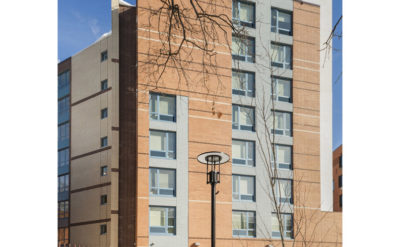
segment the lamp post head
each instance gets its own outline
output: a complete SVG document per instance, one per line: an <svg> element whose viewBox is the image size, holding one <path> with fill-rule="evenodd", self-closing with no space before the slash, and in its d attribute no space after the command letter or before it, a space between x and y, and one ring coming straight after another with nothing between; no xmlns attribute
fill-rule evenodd
<svg viewBox="0 0 400 247"><path fill-rule="evenodd" d="M203 164L210 165L221 165L229 161L230 158L228 154L222 152L214 151L210 151L212 152L207 152L200 154L197 158L198 161Z"/></svg>

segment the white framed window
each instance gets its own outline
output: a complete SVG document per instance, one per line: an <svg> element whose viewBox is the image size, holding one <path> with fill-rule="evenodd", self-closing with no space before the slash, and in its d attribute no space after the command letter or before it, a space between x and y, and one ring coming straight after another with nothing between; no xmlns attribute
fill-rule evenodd
<svg viewBox="0 0 400 247"><path fill-rule="evenodd" d="M293 203L292 198L292 180L288 179L275 179L275 184L274 186L275 194L277 201L277 202L286 203Z"/></svg>
<svg viewBox="0 0 400 247"><path fill-rule="evenodd" d="M292 48L290 45L286 45L275 43L271 43L271 64L272 66L281 68L286 69L291 69L292 61Z"/></svg>
<svg viewBox="0 0 400 247"><path fill-rule="evenodd" d="M150 118L154 120L170 121L175 122L176 120L176 97L174 96L151 93L150 96Z"/></svg>
<svg viewBox="0 0 400 247"><path fill-rule="evenodd" d="M176 176L176 171L172 169L150 168L150 195L172 196L175 196Z"/></svg>
<svg viewBox="0 0 400 247"><path fill-rule="evenodd" d="M255 164L255 144L253 141L233 140L232 141L232 163L236 165L254 166Z"/></svg>
<svg viewBox="0 0 400 247"><path fill-rule="evenodd" d="M275 159L273 155L271 156L272 160L271 159L272 166L274 169L276 164L277 166L277 168L280 169L292 169L292 146L274 144L275 150Z"/></svg>
<svg viewBox="0 0 400 247"><path fill-rule="evenodd" d="M273 111L274 119L274 128L272 129L272 133L274 134L288 136L292 136L292 113L289 112Z"/></svg>
<svg viewBox="0 0 400 247"><path fill-rule="evenodd" d="M251 37L246 37L232 36L232 55L233 59L254 63L255 61L255 39Z"/></svg>
<svg viewBox="0 0 400 247"><path fill-rule="evenodd" d="M292 81L289 79L282 78L278 77L273 77L272 80L272 87L271 91L273 100L278 101L291 103L292 101Z"/></svg>
<svg viewBox="0 0 400 247"><path fill-rule="evenodd" d="M255 73L251 72L242 71L238 71L234 70L233 72L232 70L232 94L246 96L251 97L255 97Z"/></svg>
<svg viewBox="0 0 400 247"><path fill-rule="evenodd" d="M232 222L233 236L236 237L256 237L256 225L255 212L253 211L233 211L232 214Z"/></svg>
<svg viewBox="0 0 400 247"><path fill-rule="evenodd" d="M232 199L234 200L247 201L255 201L255 177L253 176L233 175L232 176Z"/></svg>
<svg viewBox="0 0 400 247"><path fill-rule="evenodd" d="M255 118L254 108L252 107L248 107L237 105L232 105L232 128L235 129L240 130L255 131L255 126L254 122Z"/></svg>
<svg viewBox="0 0 400 247"><path fill-rule="evenodd" d="M151 157L155 157L171 159L176 159L176 134L177 133L173 132L154 130L150 130L150 155Z"/></svg>
<svg viewBox="0 0 400 247"><path fill-rule="evenodd" d="M175 235L176 233L176 218L175 207L166 207L150 206L149 220L150 230L150 234L153 235Z"/></svg>
<svg viewBox="0 0 400 247"><path fill-rule="evenodd" d="M290 35L292 35L292 13L274 8L272 8L271 11L271 32L277 32L281 34Z"/></svg>
<svg viewBox="0 0 400 247"><path fill-rule="evenodd" d="M251 27L255 28L255 5L254 3L237 0L233 0L232 3L232 18L235 24L238 24L244 26Z"/></svg>
<svg viewBox="0 0 400 247"><path fill-rule="evenodd" d="M283 229L282 228L283 237L287 239L292 239L293 237L293 218L292 214L284 213L280 213ZM275 238L280 238L281 236L281 231L280 231L278 215L276 213L272 213L272 237Z"/></svg>

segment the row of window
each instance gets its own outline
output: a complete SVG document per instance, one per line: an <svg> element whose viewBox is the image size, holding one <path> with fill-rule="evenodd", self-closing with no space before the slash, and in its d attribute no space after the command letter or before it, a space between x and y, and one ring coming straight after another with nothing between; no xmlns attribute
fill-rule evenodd
<svg viewBox="0 0 400 247"><path fill-rule="evenodd" d="M232 58L236 60L248 62L255 63L255 54L256 56L255 47L255 40L253 37L235 36L235 34L232 38ZM279 43L273 42L272 41L269 54L271 61L271 66L286 69L292 69L292 47L293 46Z"/></svg>
<svg viewBox="0 0 400 247"><path fill-rule="evenodd" d="M149 228L150 234L155 235L176 235L176 207L170 207L150 206L149 211ZM234 210L232 213L232 235L235 237L256 237L256 213L253 211L238 211ZM283 232L284 238L292 238L292 232L293 227L292 214L280 214L283 225ZM276 213L272 213L272 237L280 237L279 222L278 218Z"/></svg>
<svg viewBox="0 0 400 247"><path fill-rule="evenodd" d="M251 2L237 0L233 0L232 3L233 4L232 9L232 18L235 24L244 26L249 27L255 28L255 20L256 12L255 3ZM284 11L276 8L271 8L271 32L276 32L287 35L292 35L292 13L288 11Z"/></svg>
<svg viewBox="0 0 400 247"><path fill-rule="evenodd" d="M176 133L174 132L157 130L150 130L150 157L159 158L176 159ZM249 141L233 139L232 142L232 162L234 165L255 166L255 141ZM292 146L274 144L275 151L275 155L271 155L271 162L274 168L276 164L278 169L292 169ZM278 125L274 130L274 132L285 133L289 133L288 130Z"/></svg>
<svg viewBox="0 0 400 247"><path fill-rule="evenodd" d="M176 172L174 169L156 168L150 168L150 179L149 194L155 196L167 196L176 197ZM232 174L232 196L233 200L242 201L255 201L255 176L238 175ZM278 201L284 203L292 203L292 180L286 179L275 179L275 194Z"/></svg>
<svg viewBox="0 0 400 247"><path fill-rule="evenodd" d="M255 72L240 71L234 70L232 73L232 94L251 97L255 97ZM274 101L288 102L292 102L292 94L291 90L292 86L291 80L289 79L278 77L272 77L271 90L271 95Z"/></svg>

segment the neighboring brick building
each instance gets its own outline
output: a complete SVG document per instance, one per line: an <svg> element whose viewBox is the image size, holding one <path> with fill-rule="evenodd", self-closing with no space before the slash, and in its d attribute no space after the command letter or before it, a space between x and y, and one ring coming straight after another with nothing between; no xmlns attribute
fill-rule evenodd
<svg viewBox="0 0 400 247"><path fill-rule="evenodd" d="M276 231L276 215L268 195L271 189L262 156L263 146L258 136L267 133L260 116L265 106L257 102L265 98L275 103L273 110L278 122L272 131L277 137L273 143L278 153L279 173L274 179L281 180L285 190L290 190L290 196L282 197L284 210L285 237L289 243L298 242L295 246L302 246L302 241L315 242L324 246L341 246L341 213L333 213L332 176L332 63L330 55L320 51L320 46L330 33L332 24L332 0L259 0L218 2L217 10L229 16L234 16L238 24L246 27L250 41L245 54L232 52L226 45L218 44L214 54L219 66L218 74L206 73L206 87L199 87L196 83L180 84L175 67L167 67L161 81L156 85L146 72L154 53L148 52L160 46L160 34L151 19L160 0L137 0L137 6L130 6L122 1L112 0L112 31L89 47L59 64L59 101L62 106L59 115L59 206L59 246L70 244L78 246L153 246L157 247L210 246L210 187L206 183L205 167L197 162L196 157L203 152L217 150L229 154L232 159L221 167L221 181L216 199L217 247L246 246L264 247L268 244L278 246L280 233ZM186 68L192 75L204 76L204 71L200 71L201 55L193 51L194 60ZM270 61L265 51L266 46L278 54ZM309 227L315 229L302 237L297 233ZM306 217L300 230L294 223L302 217ZM271 80L279 90L271 96ZM245 88L237 79L245 78ZM272 63L271 71L264 68Z"/></svg>
<svg viewBox="0 0 400 247"><path fill-rule="evenodd" d="M342 158L343 157L342 150L342 145L340 145L333 153L333 177L334 191L333 195L334 199L333 198L334 211L341 212L342 212L343 203L342 199L343 191L343 183L342 178L343 180L342 163L343 163Z"/></svg>

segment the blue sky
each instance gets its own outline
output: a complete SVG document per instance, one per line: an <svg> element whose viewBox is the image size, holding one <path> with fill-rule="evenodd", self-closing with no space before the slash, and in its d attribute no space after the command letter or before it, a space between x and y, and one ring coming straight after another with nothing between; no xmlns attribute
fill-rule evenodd
<svg viewBox="0 0 400 247"><path fill-rule="evenodd" d="M61 61L75 54L88 46L95 41L104 33L108 32L111 28L111 0L58 0L58 59ZM332 76L333 102L333 150L342 143L342 76L342 40L334 37L333 44L333 72ZM333 14L332 23L335 24L338 19L342 14L342 0L333 0ZM342 32L342 24L340 24L337 30L338 34ZM134 5L137 0L124 0Z"/></svg>

